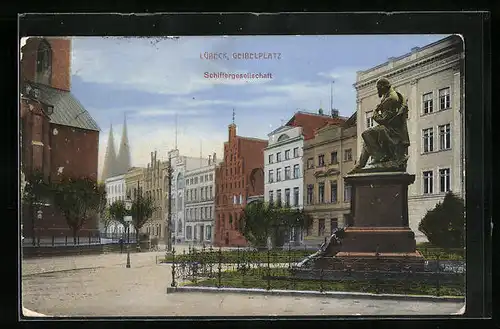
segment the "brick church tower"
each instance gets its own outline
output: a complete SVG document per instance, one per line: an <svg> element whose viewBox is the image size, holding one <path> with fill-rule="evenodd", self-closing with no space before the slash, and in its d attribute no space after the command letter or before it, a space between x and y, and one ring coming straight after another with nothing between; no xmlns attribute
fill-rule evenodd
<svg viewBox="0 0 500 329"><path fill-rule="evenodd" d="M71 92L71 38L29 38L21 49L20 70L20 144L21 168L26 177L35 172L42 172L46 180L55 181L63 175L74 177L87 177L97 180L99 128L93 118ZM34 235L45 236L71 235L68 225L57 209L48 203L43 209L43 219L34 221L32 211L23 211L24 232L26 236ZM81 231L83 236L96 233L98 230L97 219L86 224Z"/></svg>

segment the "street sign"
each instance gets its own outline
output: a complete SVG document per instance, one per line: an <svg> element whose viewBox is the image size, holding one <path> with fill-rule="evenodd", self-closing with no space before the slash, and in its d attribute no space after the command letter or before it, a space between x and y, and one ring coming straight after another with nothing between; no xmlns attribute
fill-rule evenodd
<svg viewBox="0 0 500 329"><path fill-rule="evenodd" d="M132 216L124 216L124 221L128 223L132 222Z"/></svg>

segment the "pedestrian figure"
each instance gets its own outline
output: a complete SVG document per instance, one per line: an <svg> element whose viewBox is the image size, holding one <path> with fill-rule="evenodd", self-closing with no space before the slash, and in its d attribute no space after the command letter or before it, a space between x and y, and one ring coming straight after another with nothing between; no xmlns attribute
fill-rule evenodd
<svg viewBox="0 0 500 329"><path fill-rule="evenodd" d="M120 252L123 253L123 245L124 243L123 238L120 238L119 240L120 248Z"/></svg>

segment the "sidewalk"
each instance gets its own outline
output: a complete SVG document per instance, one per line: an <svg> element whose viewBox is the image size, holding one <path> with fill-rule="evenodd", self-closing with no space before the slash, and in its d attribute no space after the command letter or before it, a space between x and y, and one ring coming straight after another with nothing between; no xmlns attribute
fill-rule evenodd
<svg viewBox="0 0 500 329"><path fill-rule="evenodd" d="M458 312L464 304L451 302L399 301L347 298L259 295L249 294L215 293L208 294L192 293L182 293L166 294L166 288L171 284L171 266L166 264L155 265L155 256L165 252L131 254L131 268L126 268L126 254L110 254L95 256L64 257L49 259L31 259L23 261L23 274L29 274L22 278L22 303L27 309L50 316L239 316L300 315L448 315Z"/></svg>

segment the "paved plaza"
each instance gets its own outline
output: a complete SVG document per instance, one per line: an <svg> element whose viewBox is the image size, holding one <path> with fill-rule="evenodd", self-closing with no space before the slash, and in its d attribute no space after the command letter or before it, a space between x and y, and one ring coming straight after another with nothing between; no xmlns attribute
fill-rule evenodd
<svg viewBox="0 0 500 329"><path fill-rule="evenodd" d="M458 312L462 307L462 303L447 302L356 299L352 298L273 296L225 293L176 293L166 294L166 288L171 282L171 264L156 264L156 256L162 256L165 252L145 252L131 255L131 268L126 268L126 254L113 254L26 259L22 263L22 286L23 306L32 311L52 316L250 316L291 315L448 315Z"/></svg>

